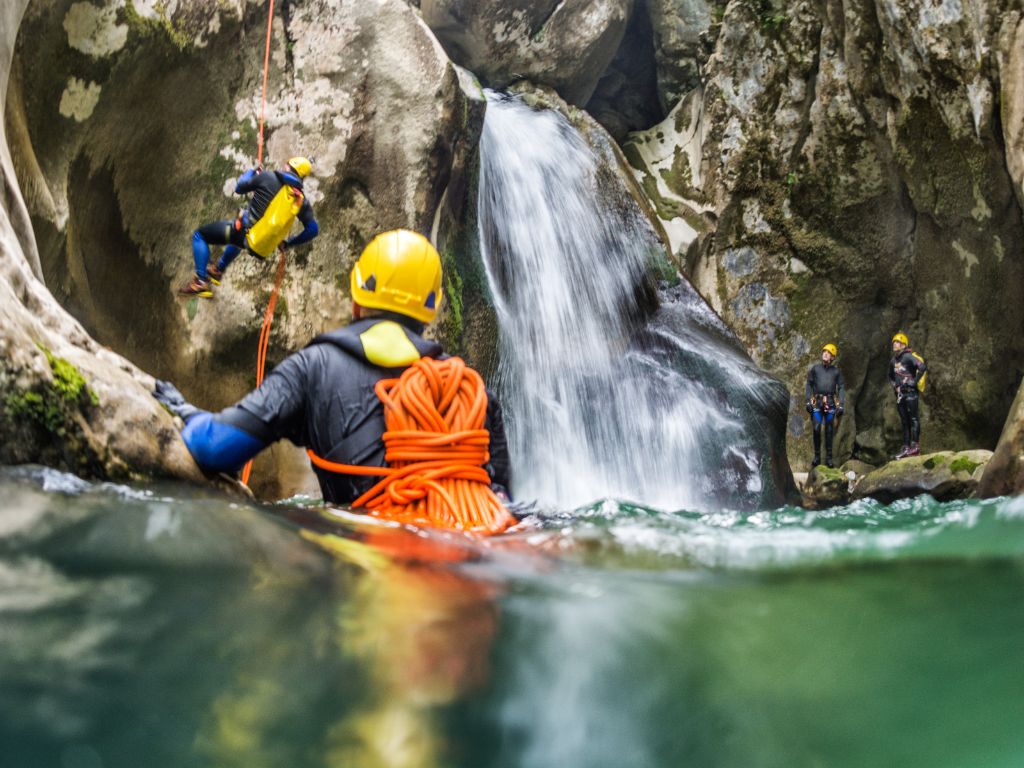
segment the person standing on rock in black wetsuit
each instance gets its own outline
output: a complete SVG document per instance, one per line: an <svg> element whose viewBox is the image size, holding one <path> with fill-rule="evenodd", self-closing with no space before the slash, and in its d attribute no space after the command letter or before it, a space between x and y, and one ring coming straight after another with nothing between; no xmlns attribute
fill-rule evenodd
<svg viewBox="0 0 1024 768"><path fill-rule="evenodd" d="M814 456L811 467L817 467L821 462L821 435L823 423L825 430L826 466L833 467L833 438L836 418L843 415L845 404L845 384L840 369L833 364L839 353L835 344L829 343L822 347L821 362L814 365L808 372L805 389L807 412L812 416Z"/></svg>
<svg viewBox="0 0 1024 768"><path fill-rule="evenodd" d="M897 398L897 407L903 430L903 448L894 458L899 459L920 455L920 434L919 397L922 390L927 369L924 359L910 348L908 337L901 331L892 336L892 346L893 356L889 364L888 378Z"/></svg>

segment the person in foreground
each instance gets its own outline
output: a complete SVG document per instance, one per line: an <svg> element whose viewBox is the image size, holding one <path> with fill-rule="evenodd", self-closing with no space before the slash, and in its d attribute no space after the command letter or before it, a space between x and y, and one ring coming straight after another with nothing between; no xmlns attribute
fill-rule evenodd
<svg viewBox="0 0 1024 768"><path fill-rule="evenodd" d="M406 230L395 230L378 235L365 248L351 274L353 321L349 325L321 335L277 365L258 388L220 413L204 412L187 403L172 384L158 381L154 396L186 422L182 436L196 462L204 471L233 473L272 442L284 438L335 464L385 467L385 408L374 387L380 381L397 377L422 358L448 359L439 343L423 338L424 326L435 317L442 295L442 269L439 255L425 236ZM484 467L499 498L506 497L510 481L509 458L500 406L492 394L487 392L485 427L489 432L489 463ZM313 463L325 502L348 505L371 488L380 478L327 471Z"/></svg>
<svg viewBox="0 0 1024 768"><path fill-rule="evenodd" d="M845 404L845 386L841 371L834 364L839 352L835 344L828 343L822 347L821 362L814 365L808 372L805 388L806 410L812 416L814 456L811 465L815 467L821 464L821 435L823 423L825 430L825 465L833 468L833 441L835 420L843 415Z"/></svg>
<svg viewBox="0 0 1024 768"><path fill-rule="evenodd" d="M303 191L303 181L313 169L310 160L304 157L293 157L279 171L265 171L260 168L251 169L240 176L236 183L235 194L252 194L249 204L236 219L212 222L199 227L192 235L192 248L195 270L193 277L178 291L181 296L213 297L212 285L219 285L227 269L244 247L261 258L267 258L279 247L292 247L312 240L320 232L312 207ZM210 245L223 245L224 249L217 263L210 262ZM303 230L290 238L285 239L296 217L303 225Z"/></svg>
<svg viewBox="0 0 1024 768"><path fill-rule="evenodd" d="M898 331L892 338L892 356L889 367L888 378L897 399L897 408L901 421L903 433L903 448L894 458L900 459L920 455L920 420L919 411L920 393L923 389L927 367L923 358L910 348L908 336Z"/></svg>

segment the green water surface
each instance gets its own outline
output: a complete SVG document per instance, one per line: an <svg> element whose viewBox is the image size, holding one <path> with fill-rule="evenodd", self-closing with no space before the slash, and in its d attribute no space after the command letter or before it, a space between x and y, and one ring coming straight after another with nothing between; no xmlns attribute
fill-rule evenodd
<svg viewBox="0 0 1024 768"><path fill-rule="evenodd" d="M1024 498L939 504L926 498L884 506L869 501L817 514L791 509L756 514L659 512L608 500L574 512L533 514L519 532L482 543L455 536L403 530L296 504L261 507L174 485L145 488L90 484L48 469L0 469L0 766L82 768L125 766L551 767L568 768L873 766L1024 766Z"/></svg>

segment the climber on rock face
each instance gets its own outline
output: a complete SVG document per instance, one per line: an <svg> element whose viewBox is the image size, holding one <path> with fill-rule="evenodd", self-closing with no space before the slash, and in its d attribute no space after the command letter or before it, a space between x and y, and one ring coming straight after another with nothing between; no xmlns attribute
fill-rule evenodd
<svg viewBox="0 0 1024 768"><path fill-rule="evenodd" d="M811 465L816 468L821 462L821 434L823 423L825 430L826 466L833 467L833 450L834 420L843 415L845 404L845 386L841 371L833 364L839 352L835 344L829 343L822 347L821 362L814 365L808 372L805 388L806 410L812 415L814 456Z"/></svg>
<svg viewBox="0 0 1024 768"><path fill-rule="evenodd" d="M195 272L191 280L179 290L180 295L213 298L212 285L219 285L225 271L243 248L262 258L268 258L277 247L290 247L310 241L318 234L319 228L311 206L303 191L303 179L311 172L311 161L304 157L292 157L280 171L266 171L255 167L238 178L234 194L252 194L248 205L235 220L225 220L204 224L193 233L192 244ZM224 245L224 249L217 263L210 263L210 245ZM303 224L303 230L291 238L286 237L295 217Z"/></svg>
<svg viewBox="0 0 1024 768"><path fill-rule="evenodd" d="M286 438L333 463L385 467L385 408L374 389L379 380L395 378L422 358L447 358L440 344L422 337L425 325L435 317L441 299L442 269L439 255L426 237L404 229L380 234L366 246L351 274L353 323L316 337L304 349L287 357L268 374L261 385L233 406L213 415L189 405L171 384L159 381L154 396L186 422L182 437L201 469L213 472L233 472L275 440ZM486 392L484 428L489 431L489 460L484 467L500 493L509 486L509 459L500 406L494 396ZM326 471L313 464L326 502L350 503L374 485L379 478Z"/></svg>

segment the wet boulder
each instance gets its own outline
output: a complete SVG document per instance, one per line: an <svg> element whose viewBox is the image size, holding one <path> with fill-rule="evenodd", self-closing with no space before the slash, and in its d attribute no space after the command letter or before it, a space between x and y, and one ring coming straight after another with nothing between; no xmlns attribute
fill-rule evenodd
<svg viewBox="0 0 1024 768"><path fill-rule="evenodd" d="M600 77L614 57L625 32L634 0L421 0L420 7L424 21L431 27L454 61L471 70L489 85L500 88L522 78L555 88L563 98L577 105L585 104L594 91Z"/></svg>
<svg viewBox="0 0 1024 768"><path fill-rule="evenodd" d="M801 489L804 506L811 509L819 509L846 504L850 502L852 481L855 476L852 472L848 473L839 468L831 468L820 465L811 469Z"/></svg>
<svg viewBox="0 0 1024 768"><path fill-rule="evenodd" d="M1024 385L1022 385L1012 406L1004 429L991 460L986 467L980 482L978 492L983 497L1018 494L1024 493Z"/></svg>
<svg viewBox="0 0 1024 768"><path fill-rule="evenodd" d="M853 488L853 499L873 498L886 503L902 498L928 494L941 501L971 497L975 494L986 465L992 457L992 452L984 450L968 450L959 452L946 451L913 457L891 462L869 473L860 479Z"/></svg>

